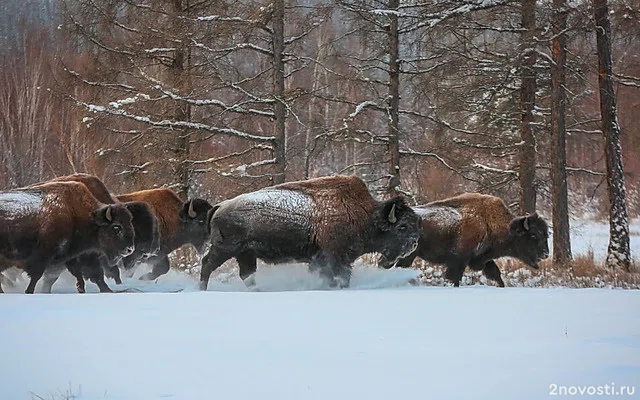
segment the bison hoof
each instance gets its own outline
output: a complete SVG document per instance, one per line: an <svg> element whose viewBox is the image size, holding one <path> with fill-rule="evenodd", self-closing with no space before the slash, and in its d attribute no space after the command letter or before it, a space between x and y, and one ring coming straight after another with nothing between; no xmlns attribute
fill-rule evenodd
<svg viewBox="0 0 640 400"><path fill-rule="evenodd" d="M122 280L119 278L114 278L114 280L117 285L121 285L122 284Z"/></svg>
<svg viewBox="0 0 640 400"><path fill-rule="evenodd" d="M499 287L504 288L505 286L504 282L498 282L497 285Z"/></svg>
<svg viewBox="0 0 640 400"><path fill-rule="evenodd" d="M200 281L202 282L199 282L199 290L204 291L206 291L207 290L208 282L204 281Z"/></svg>

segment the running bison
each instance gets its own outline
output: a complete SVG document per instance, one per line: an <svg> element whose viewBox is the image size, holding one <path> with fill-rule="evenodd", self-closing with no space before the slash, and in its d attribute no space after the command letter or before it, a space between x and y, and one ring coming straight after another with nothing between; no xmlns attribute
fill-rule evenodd
<svg viewBox="0 0 640 400"><path fill-rule="evenodd" d="M134 260L146 259L159 251L159 231L157 221L149 205L141 201L122 202L132 215L132 223L134 230L134 242L135 250L128 258ZM98 253L87 253L67 262L66 266L75 277L82 276L89 279L97 285L101 292L112 292L104 280L104 270L112 268L104 256ZM98 201L107 204L115 204L120 202L110 194L103 182L97 176L81 173L55 178L47 182L78 182L84 184ZM42 291L49 294L53 285L65 267L61 266L57 268L49 268L45 270ZM76 285L78 292L84 293L84 279L78 279Z"/></svg>
<svg viewBox="0 0 640 400"><path fill-rule="evenodd" d="M160 237L159 242L159 249L156 255L149 258L146 262L152 266L152 271L139 278L143 280L153 280L169 271L170 266L168 256L172 251L186 244L191 244L200 251L208 236L207 219L208 211L213 207L208 201L197 198L183 202L171 189L160 188L140 191L116 196L117 200L125 202L140 201L147 203L158 220ZM107 271L107 276L115 279L117 284L121 283L120 274L117 267L112 267ZM126 257L123 261L125 270L131 270L138 260L133 257Z"/></svg>
<svg viewBox="0 0 640 400"><path fill-rule="evenodd" d="M130 255L134 250L134 233L131 212L123 205L117 204L109 205L99 202L84 184L73 182L54 182L31 188L24 188L0 193L0 255L11 261L21 261L24 269L31 278L25 293L33 293L35 286L47 267L59 265L87 252L99 252L105 255L109 263L115 264L124 256Z"/></svg>
<svg viewBox="0 0 640 400"><path fill-rule="evenodd" d="M257 257L268 263L295 261L310 262L310 271L318 271L329 287L348 287L351 275L351 263L358 257L366 252L379 251L392 261L406 256L416 249L419 236L419 217L400 196L381 203L373 199L363 181L356 177L333 176L283 184L244 194L220 203L213 208L209 224L211 248L203 260L199 289L206 290L211 273L227 260L234 256L239 265L239 274L247 286L253 286L255 282L252 276L255 271Z"/></svg>
<svg viewBox="0 0 640 400"><path fill-rule="evenodd" d="M527 216L514 216L499 197L474 193L467 193L452 198L436 201L413 209L422 217L422 229L418 247L414 253L398 262L397 266L410 267L416 256L426 261L446 265L445 277L458 287L467 264L472 270L482 271L487 278L496 282L498 286L505 287L500 272L494 260L505 256L517 258L531 268L538 269L538 262L549 255L548 242L548 227L545 221L535 213ZM383 259L380 265L389 269L390 264Z"/></svg>

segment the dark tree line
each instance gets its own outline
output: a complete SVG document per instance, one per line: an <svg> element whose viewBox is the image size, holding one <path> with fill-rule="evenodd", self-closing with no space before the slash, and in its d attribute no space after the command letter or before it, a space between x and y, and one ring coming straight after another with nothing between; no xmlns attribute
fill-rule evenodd
<svg viewBox="0 0 640 400"><path fill-rule="evenodd" d="M570 264L569 220L571 210L590 199L600 202L612 221L608 265L629 268L628 205L635 215L640 209L636 194L640 131L633 123L633 107L640 102L637 60L627 55L640 53L639 1L625 0L574 3L563 0L482 1L266 0L61 0L21 2L12 0L3 5L5 12L24 16L22 25L1 30L6 49L3 53L0 135L2 185L10 187L73 171L93 172L119 191L166 184L184 195L203 195L215 200L280 182L336 173L358 174L381 196L401 192L419 204L468 190L498 194L522 214L549 210L554 231L554 261L562 266ZM622 91L629 100L615 108Z"/></svg>

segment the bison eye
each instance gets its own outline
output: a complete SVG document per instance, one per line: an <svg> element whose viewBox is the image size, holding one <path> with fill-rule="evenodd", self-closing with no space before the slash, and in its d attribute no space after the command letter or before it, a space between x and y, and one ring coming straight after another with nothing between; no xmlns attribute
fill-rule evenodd
<svg viewBox="0 0 640 400"><path fill-rule="evenodd" d="M405 231L407 229L406 225L402 225L397 228L401 231Z"/></svg>
<svg viewBox="0 0 640 400"><path fill-rule="evenodd" d="M533 240L537 240L538 238L539 237L535 234L531 235L531 237Z"/></svg>
<svg viewBox="0 0 640 400"><path fill-rule="evenodd" d="M115 225L112 227L113 231L117 234L120 234L122 230L122 227L119 225Z"/></svg>

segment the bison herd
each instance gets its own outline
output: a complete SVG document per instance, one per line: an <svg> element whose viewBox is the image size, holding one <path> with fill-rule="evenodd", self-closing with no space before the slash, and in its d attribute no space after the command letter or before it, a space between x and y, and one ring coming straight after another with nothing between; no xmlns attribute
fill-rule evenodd
<svg viewBox="0 0 640 400"><path fill-rule="evenodd" d="M105 280L105 276L121 284L120 271L131 271L140 261L150 264L153 270L139 279L152 280L169 271L169 252L189 243L201 252L208 247L202 261L200 288L205 291L212 272L229 259L236 258L240 276L247 286L253 287L257 258L269 263L294 261L307 262L311 271L317 272L328 287L339 288L349 287L352 261L366 253L380 252L382 267L400 266L409 268L416 257L446 266L446 277L457 287L467 266L481 271L499 286L505 286L495 259L505 256L518 258L531 268L538 268L538 262L548 256L548 226L539 215L513 216L499 197L470 193L416 207L409 206L401 196L382 201L374 199L361 179L351 176L332 176L282 184L243 194L214 205L203 199L195 198L182 201L172 190L165 188L144 190L127 194L113 195L97 177L86 174L75 174L21 188L0 192L0 289L11 281L2 272L11 267L17 267L27 272L31 279L25 293L33 293L37 282L43 278L43 292L48 292L65 268L75 277L78 292L85 292L85 279L94 282L103 293L111 291Z"/></svg>

